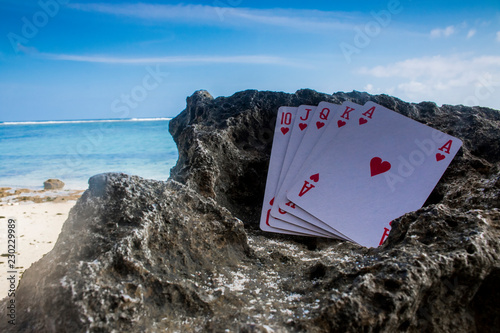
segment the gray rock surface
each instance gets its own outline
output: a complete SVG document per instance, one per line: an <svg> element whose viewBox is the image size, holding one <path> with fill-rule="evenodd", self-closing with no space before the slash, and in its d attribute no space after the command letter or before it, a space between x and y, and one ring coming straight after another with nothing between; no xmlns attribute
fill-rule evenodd
<svg viewBox="0 0 500 333"><path fill-rule="evenodd" d="M15 330L22 332L147 332L168 331L301 332L491 332L500 328L500 263L499 259L500 239L500 112L486 108L455 106L438 107L432 103L409 104L389 96L353 92L328 95L302 89L294 94L248 91L214 99L206 91L198 91L188 98L186 109L170 123L170 130L179 148L179 159L167 183L121 174L104 174L91 177L88 189L73 209L53 250L25 272L16 293L17 323ZM368 249L346 242L325 239L287 236L261 232L258 227L276 112L280 105L316 104L323 100L339 103L346 100L362 103L371 100L462 139L464 145L423 207L394 221L388 240L382 247ZM0 330L11 329L3 319ZM0 305L5 310L7 298Z"/></svg>

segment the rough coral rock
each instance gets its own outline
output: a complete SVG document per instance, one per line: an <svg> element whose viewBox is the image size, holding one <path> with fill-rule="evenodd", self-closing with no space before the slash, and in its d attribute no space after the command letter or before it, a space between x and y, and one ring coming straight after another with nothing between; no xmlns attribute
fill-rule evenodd
<svg viewBox="0 0 500 333"><path fill-rule="evenodd" d="M160 331L311 332L487 332L500 328L500 257L500 112L486 108L443 105L439 107L429 102L410 104L386 95L375 96L357 92L328 95L302 89L294 94L245 90L230 97L213 98L205 91L198 91L188 98L186 109L170 123L170 130L179 148L179 159L167 183L121 174L104 174L91 177L88 189L73 209L53 250L24 273L16 293L17 325L10 328L3 319L0 329L24 332L155 332ZM423 207L394 221L387 242L379 248L365 248L346 242L326 239L285 236L258 231L258 224L277 108L282 105L316 104L323 100L339 103L347 99L360 104L370 100L462 139L465 144ZM1 306L5 309L8 299L3 299Z"/></svg>

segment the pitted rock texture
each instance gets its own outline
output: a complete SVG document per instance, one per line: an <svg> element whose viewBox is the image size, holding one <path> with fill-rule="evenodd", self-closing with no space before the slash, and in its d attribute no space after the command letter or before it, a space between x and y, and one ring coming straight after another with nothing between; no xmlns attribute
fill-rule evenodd
<svg viewBox="0 0 500 333"><path fill-rule="evenodd" d="M432 103L409 104L389 96L354 92L328 95L302 89L294 94L246 91L227 97L214 99L205 91L198 91L188 98L186 110L170 122L170 130L179 148L179 159L167 183L121 174L101 174L90 179L88 189L72 210L54 249L25 272L16 293L17 325L11 328L5 320L0 322L0 330L27 332L156 332L166 330L184 332L384 332L494 332L500 327L500 263L499 259L500 241L500 112L486 108L457 106L437 106ZM367 249L348 242L317 238L291 237L258 231L258 225L277 108L284 105L316 104L323 100L339 103L347 99L360 104L370 100L464 140L464 145L423 207L394 221L390 235L383 247ZM6 310L8 298L0 305Z"/></svg>

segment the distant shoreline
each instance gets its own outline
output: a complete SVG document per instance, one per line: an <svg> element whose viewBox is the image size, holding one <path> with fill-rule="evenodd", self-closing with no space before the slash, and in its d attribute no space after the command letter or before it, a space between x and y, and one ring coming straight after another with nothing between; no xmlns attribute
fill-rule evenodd
<svg viewBox="0 0 500 333"><path fill-rule="evenodd" d="M169 118L159 118L101 119L16 122L0 123L0 149L2 157L0 161L0 186L21 189L41 190L44 182L48 179L58 179L65 183L65 189L78 190L87 190L89 178L97 174L109 172L119 172L151 179L166 180L169 176L170 169L175 165L178 158L177 146L168 131Z"/></svg>
<svg viewBox="0 0 500 333"><path fill-rule="evenodd" d="M90 123L111 122L130 122L153 121L169 121L173 119L170 117L165 117L163 118L133 118L111 119L92 119L70 120L50 120L28 121L0 121L0 125L33 125L54 124Z"/></svg>

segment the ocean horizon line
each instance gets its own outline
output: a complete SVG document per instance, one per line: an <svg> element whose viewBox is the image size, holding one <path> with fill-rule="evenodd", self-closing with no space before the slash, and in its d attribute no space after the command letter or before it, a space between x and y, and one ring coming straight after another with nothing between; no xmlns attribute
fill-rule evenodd
<svg viewBox="0 0 500 333"><path fill-rule="evenodd" d="M119 118L97 119L91 119L69 120L50 120L28 121L0 121L0 125L32 125L55 124L83 123L115 122L126 122L157 121L168 121L172 120L172 117L154 117L150 118Z"/></svg>

